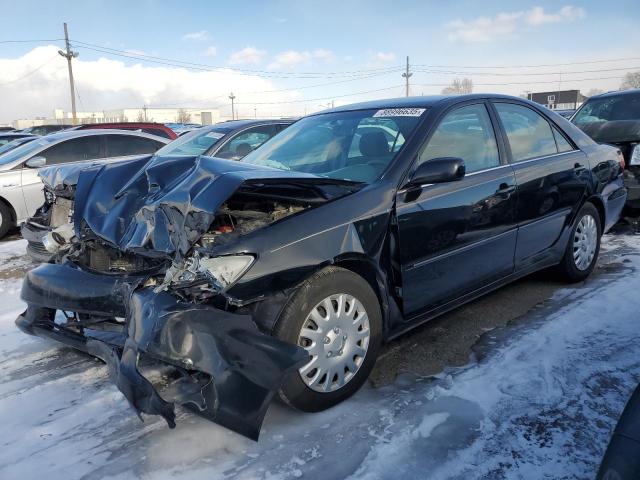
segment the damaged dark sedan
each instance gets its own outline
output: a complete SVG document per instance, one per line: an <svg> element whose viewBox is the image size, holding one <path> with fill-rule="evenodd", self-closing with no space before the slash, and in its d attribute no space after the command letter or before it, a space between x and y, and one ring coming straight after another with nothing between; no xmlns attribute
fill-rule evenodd
<svg viewBox="0 0 640 480"><path fill-rule="evenodd" d="M303 411L320 411L347 399L364 383L374 364L382 343L421 323L538 269L556 267L570 282L587 278L597 262L601 235L616 222L626 198L617 149L595 143L572 124L529 101L505 96L470 95L449 97L421 97L379 101L337 108L301 119L238 162L213 157L159 157L152 160L97 166L80 172L75 188L74 233L58 264L44 264L27 273L21 295L28 307L16 322L27 333L52 338L103 359L109 366L115 383L138 413L161 415L173 427L176 402L247 437L257 439L268 406L276 392L288 404ZM172 371L170 382L156 386L140 370L142 361L156 362Z"/></svg>

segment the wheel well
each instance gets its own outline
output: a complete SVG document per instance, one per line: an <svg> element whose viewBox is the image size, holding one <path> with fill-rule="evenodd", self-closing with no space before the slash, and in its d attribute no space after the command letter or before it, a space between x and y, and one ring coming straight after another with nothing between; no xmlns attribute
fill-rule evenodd
<svg viewBox="0 0 640 480"><path fill-rule="evenodd" d="M333 265L352 271L364 279L370 286L378 298L379 303L383 317L383 322L386 326L389 307L387 293L384 286L378 281L378 275L376 270L369 260L357 258L347 258L337 259Z"/></svg>
<svg viewBox="0 0 640 480"><path fill-rule="evenodd" d="M597 210L599 214L600 219L601 227L604 231L605 227L606 217L604 205L601 199L596 196L592 196L587 199L587 203L588 202L594 205Z"/></svg>
<svg viewBox="0 0 640 480"><path fill-rule="evenodd" d="M1 203L7 207L10 213L12 221L15 225L17 217L14 209L10 203L4 199L5 198L0 197L0 203Z"/></svg>

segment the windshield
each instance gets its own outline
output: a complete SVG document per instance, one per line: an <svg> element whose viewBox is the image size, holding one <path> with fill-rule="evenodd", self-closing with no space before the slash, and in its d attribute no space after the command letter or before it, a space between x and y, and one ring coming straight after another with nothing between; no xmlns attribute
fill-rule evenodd
<svg viewBox="0 0 640 480"><path fill-rule="evenodd" d="M0 146L0 155L1 155L21 145L29 142L33 140L38 137L22 137L24 138L19 138L8 142Z"/></svg>
<svg viewBox="0 0 640 480"><path fill-rule="evenodd" d="M202 155L212 146L222 139L231 129L223 127L210 127L197 129L185 134L157 151L155 155L162 156L187 156Z"/></svg>
<svg viewBox="0 0 640 480"><path fill-rule="evenodd" d="M0 165L5 165L17 160L32 153L34 153L43 147L57 140L55 138L47 137L39 137L37 140L31 141L16 147L5 153L0 156Z"/></svg>
<svg viewBox="0 0 640 480"><path fill-rule="evenodd" d="M243 162L286 170L303 172L331 178L369 183L379 178L391 163L418 122L425 108L402 108L398 109L364 110L330 113L306 117L295 123L241 160Z"/></svg>
<svg viewBox="0 0 640 480"><path fill-rule="evenodd" d="M631 120L640 120L640 93L631 95L627 94L617 96L589 99L576 114L572 120L573 124L579 124L608 121Z"/></svg>

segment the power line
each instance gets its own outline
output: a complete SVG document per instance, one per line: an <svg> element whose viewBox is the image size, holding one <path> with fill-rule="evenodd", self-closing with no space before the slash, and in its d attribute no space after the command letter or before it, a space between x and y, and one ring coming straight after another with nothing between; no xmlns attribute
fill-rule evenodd
<svg viewBox="0 0 640 480"><path fill-rule="evenodd" d="M515 82L484 83L479 83L473 82L474 86L497 86L520 85L547 84L557 83L557 80L553 80L549 81L537 81ZM620 76L611 76L609 77L598 77L592 78L572 79L567 82L580 82L585 81L604 80L617 79L619 80L625 78ZM446 83L421 83L417 86L434 86L438 87L443 86L450 86Z"/></svg>
<svg viewBox="0 0 640 480"><path fill-rule="evenodd" d="M607 59L602 59L589 61L569 62L548 64L526 65L496 65L492 66L486 65L481 66L449 65L418 64L414 64L414 67L452 68L466 68L470 69L485 68L493 68L497 69L504 68L530 68L549 67L573 65L582 65L598 63L611 63L621 61L640 60L640 57L625 57L627 58Z"/></svg>
<svg viewBox="0 0 640 480"><path fill-rule="evenodd" d="M13 80L1 83L0 82L0 86L8 85L22 80L28 77L37 72L57 58L57 55L56 55L45 62L33 70L22 76Z"/></svg>
<svg viewBox="0 0 640 480"><path fill-rule="evenodd" d="M55 42L64 40L64 38L57 38L55 39L38 39L16 40L0 40L0 44L26 43L34 43Z"/></svg>
<svg viewBox="0 0 640 480"><path fill-rule="evenodd" d="M383 67L372 69L363 69L348 71L312 72L283 72L253 69L249 69L224 65L215 65L190 62L163 57L153 56L145 54L139 54L92 44L76 40L73 40L73 44L79 48L84 48L102 53L155 63L207 71L224 69L253 74L257 76L274 77L281 77L285 76L293 78L325 78L351 76L360 76L391 71L402 67L397 66Z"/></svg>
<svg viewBox="0 0 640 480"><path fill-rule="evenodd" d="M445 70L423 69L416 69L414 70L421 73L436 74L448 74L463 75L486 76L537 76L560 75L568 75L589 73L610 72L617 71L636 70L640 69L640 66L633 66L635 67L612 68L591 70L575 71L539 72L512 73L494 72L472 72Z"/></svg>

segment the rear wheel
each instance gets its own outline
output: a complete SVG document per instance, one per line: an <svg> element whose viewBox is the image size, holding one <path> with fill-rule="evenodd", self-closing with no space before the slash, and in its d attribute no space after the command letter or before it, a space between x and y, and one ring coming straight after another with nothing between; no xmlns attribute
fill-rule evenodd
<svg viewBox="0 0 640 480"><path fill-rule="evenodd" d="M13 225L13 219L11 213L11 211L7 205L2 201L0 201L0 238L2 238L6 235Z"/></svg>
<svg viewBox="0 0 640 480"><path fill-rule="evenodd" d="M366 380L375 362L381 343L381 313L377 296L366 281L351 271L335 267L329 267L322 270L301 284L285 309L275 328L275 335L281 339L305 348L310 356L310 361L288 377L281 389L280 394L284 401L297 409L310 412L324 410L344 400L357 391Z"/></svg>
<svg viewBox="0 0 640 480"><path fill-rule="evenodd" d="M599 213L595 207L590 203L586 203L579 212L576 218L564 257L559 266L561 273L570 281L575 282L583 280L589 276L595 267L600 249L600 244L602 232Z"/></svg>

